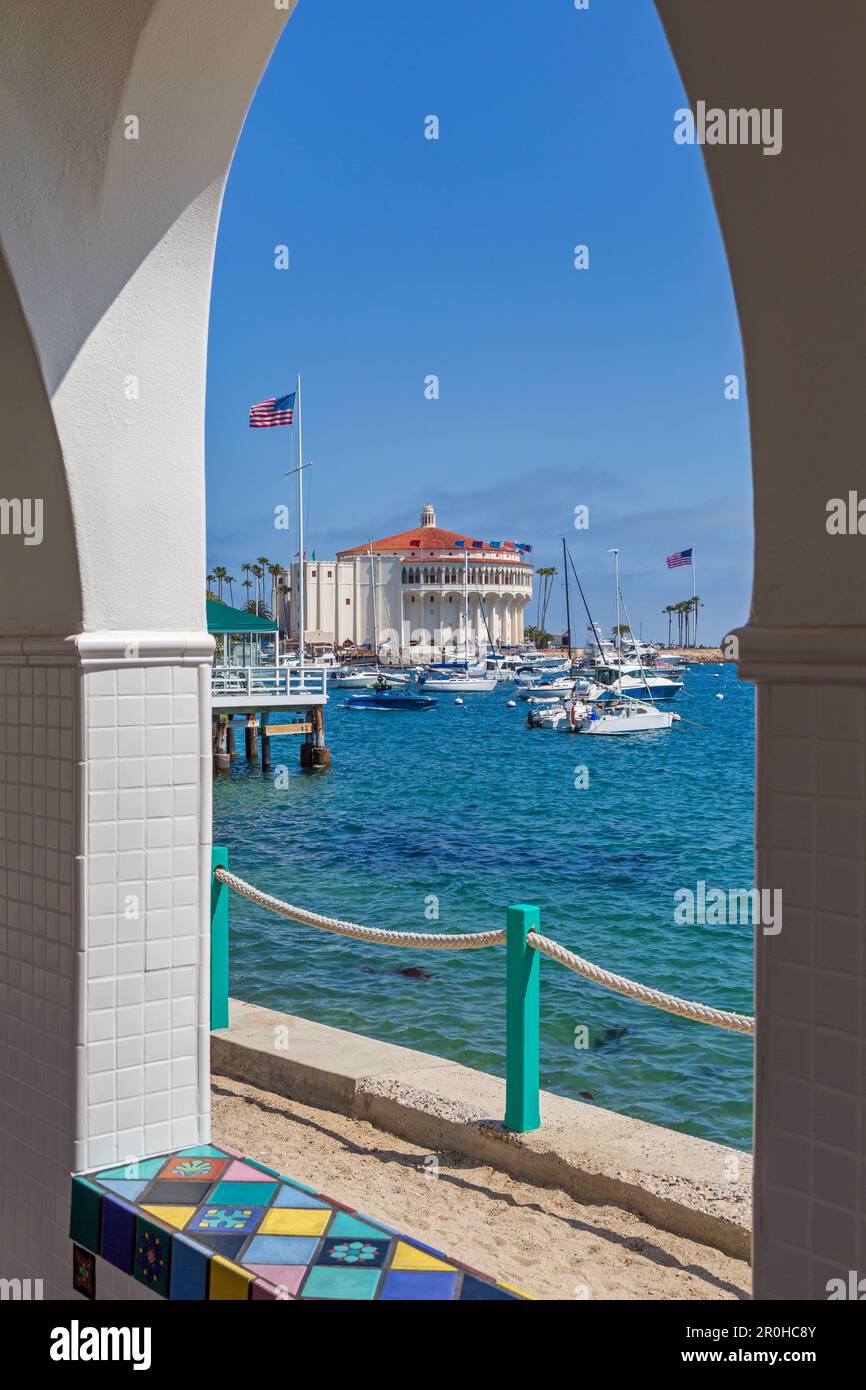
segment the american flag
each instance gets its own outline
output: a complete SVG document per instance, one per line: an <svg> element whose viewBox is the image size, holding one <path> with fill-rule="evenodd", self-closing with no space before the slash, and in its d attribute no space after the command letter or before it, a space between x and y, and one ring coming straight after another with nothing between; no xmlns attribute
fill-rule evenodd
<svg viewBox="0 0 866 1390"><path fill-rule="evenodd" d="M684 566L688 566L692 565L693 561L692 557L693 553L693 547L680 551L666 557L666 564L669 569Z"/></svg>
<svg viewBox="0 0 866 1390"><path fill-rule="evenodd" d="M249 424L251 428L261 428L287 425L292 426L296 392L293 392L285 396L268 400L251 407L249 414Z"/></svg>

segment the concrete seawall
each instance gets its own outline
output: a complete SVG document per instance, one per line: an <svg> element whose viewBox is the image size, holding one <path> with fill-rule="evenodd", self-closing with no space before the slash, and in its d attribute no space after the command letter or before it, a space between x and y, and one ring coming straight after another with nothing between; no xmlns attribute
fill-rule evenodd
<svg viewBox="0 0 866 1390"><path fill-rule="evenodd" d="M352 1115L433 1151L458 1151L526 1181L560 1187L579 1199L619 1203L665 1229L715 1247L742 1259L750 1256L751 1157L743 1152L546 1092L541 1092L542 1127L532 1134L514 1134L503 1127L505 1085L500 1078L424 1053L232 1000L229 1029L212 1033L211 1071L284 1096Z"/></svg>

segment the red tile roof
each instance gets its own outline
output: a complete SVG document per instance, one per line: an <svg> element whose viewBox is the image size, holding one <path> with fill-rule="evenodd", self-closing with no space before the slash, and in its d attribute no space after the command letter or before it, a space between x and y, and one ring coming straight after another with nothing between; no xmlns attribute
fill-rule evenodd
<svg viewBox="0 0 866 1390"><path fill-rule="evenodd" d="M474 538L435 526L419 527L372 542L372 552L400 552L415 549L421 551L438 551L455 549L455 541L464 541L468 550ZM338 558L369 552L370 542L338 552Z"/></svg>

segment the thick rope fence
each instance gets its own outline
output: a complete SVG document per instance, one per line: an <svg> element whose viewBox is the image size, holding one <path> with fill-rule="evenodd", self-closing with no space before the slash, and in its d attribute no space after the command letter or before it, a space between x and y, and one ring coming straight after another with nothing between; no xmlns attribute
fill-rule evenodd
<svg viewBox="0 0 866 1390"><path fill-rule="evenodd" d="M721 1010L699 1003L687 1001L633 981L597 966L568 950L558 943L535 932L528 932L526 940L528 945L587 980L624 996L672 1014L688 1018L730 1031L746 1034L754 1034L754 1019L731 1011Z"/></svg>
<svg viewBox="0 0 866 1390"><path fill-rule="evenodd" d="M224 868L215 868L214 877L243 897L282 916L306 925L316 927L334 934L357 940L385 945L445 950L475 949L506 943L505 929L459 934L448 934L396 931L373 928L312 912L285 902L262 892Z"/></svg>
<svg viewBox="0 0 866 1390"><path fill-rule="evenodd" d="M465 950L505 944L507 936L505 929L462 933L428 933L378 929L312 912L262 892L225 868L218 865L214 870L214 878L243 897L283 917L351 939L392 946L441 950ZM536 931L528 931L525 944L589 981L626 997L669 1013L737 1033L749 1035L754 1034L754 1018L683 999L633 981L597 966Z"/></svg>

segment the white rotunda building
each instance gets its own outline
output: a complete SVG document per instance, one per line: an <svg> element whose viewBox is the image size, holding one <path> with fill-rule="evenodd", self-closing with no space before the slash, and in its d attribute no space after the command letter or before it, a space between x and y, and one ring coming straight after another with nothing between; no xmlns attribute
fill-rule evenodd
<svg viewBox="0 0 866 1390"><path fill-rule="evenodd" d="M308 642L374 648L377 643L385 658L404 660L429 653L442 654L479 651L491 646L517 646L524 641L524 614L532 594L531 546L522 541L481 539L439 527L432 504L425 503L417 527L339 552L334 560L305 560L305 631ZM283 623L291 639L298 639L298 562L287 574ZM469 603L464 605L464 583ZM464 623L468 605L468 628Z"/></svg>

